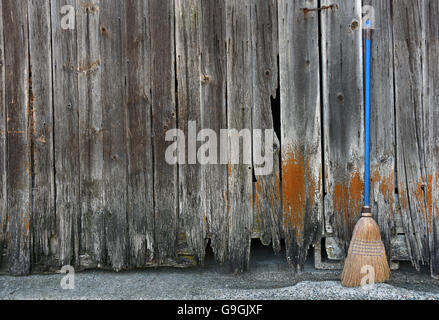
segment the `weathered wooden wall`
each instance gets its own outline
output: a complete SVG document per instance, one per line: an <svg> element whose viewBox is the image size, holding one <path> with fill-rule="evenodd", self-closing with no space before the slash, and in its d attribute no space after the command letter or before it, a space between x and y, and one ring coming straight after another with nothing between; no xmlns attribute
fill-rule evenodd
<svg viewBox="0 0 439 320"><path fill-rule="evenodd" d="M429 264L433 276L439 277L439 19L438 0L157 0L1 0L0 7L0 263L13 275L55 270L68 263L79 269L98 268L122 270L152 266L185 266L203 264L209 242L218 262L229 262L234 273L248 269L252 238L259 238L278 253L284 240L287 260L295 270L302 270L310 247L324 237L339 249L339 255L329 252L329 258L342 259L361 209L364 183L363 176L363 59L362 8L368 4L375 8L375 26L373 46L372 183L373 208L390 258L393 238L405 234L409 257L416 268ZM257 133L250 137L254 143L242 145L253 157L253 164L234 165L227 158L219 165L198 163L195 158L197 150L187 150L186 164L170 165L165 160L167 131L179 127L191 141L201 129L208 128L219 137L221 129L275 129L273 174L257 177ZM76 19L73 30L61 28L65 5L73 6Z"/></svg>

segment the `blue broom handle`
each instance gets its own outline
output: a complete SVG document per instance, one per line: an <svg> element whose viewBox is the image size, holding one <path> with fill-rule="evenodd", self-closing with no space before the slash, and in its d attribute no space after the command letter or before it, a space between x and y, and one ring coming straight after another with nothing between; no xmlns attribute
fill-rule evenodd
<svg viewBox="0 0 439 320"><path fill-rule="evenodd" d="M371 105L371 33L372 29L366 29L366 43L365 72L365 86L366 84L365 93L365 191L364 202L365 206L370 206L370 143L371 139L370 134L370 127ZM370 21L365 22L367 27L370 27Z"/></svg>

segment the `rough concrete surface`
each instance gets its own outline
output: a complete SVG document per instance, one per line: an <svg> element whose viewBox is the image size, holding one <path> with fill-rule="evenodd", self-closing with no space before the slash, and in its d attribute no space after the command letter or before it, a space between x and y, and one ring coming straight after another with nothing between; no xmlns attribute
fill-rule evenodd
<svg viewBox="0 0 439 320"><path fill-rule="evenodd" d="M75 274L75 290L63 290L60 284L63 274L47 275L36 275L25 277L0 276L0 299L81 299L105 300L124 299L163 299L202 300L206 299L243 300L261 299L290 300L371 299L386 300L404 299L417 300L422 299L439 300L439 281L431 278L427 269L417 273L409 264L403 264L400 270L392 272L391 280L386 284L379 284L370 289L358 288L343 288L339 280L340 271L324 271L314 269L312 261L308 263L303 273L299 275L293 273L287 265L283 256L274 256L270 250L262 249L252 253L252 264L249 272L238 275L231 274L226 266L217 266L211 259L204 268L180 269L161 268L130 272L116 273L100 271L90 271Z"/></svg>

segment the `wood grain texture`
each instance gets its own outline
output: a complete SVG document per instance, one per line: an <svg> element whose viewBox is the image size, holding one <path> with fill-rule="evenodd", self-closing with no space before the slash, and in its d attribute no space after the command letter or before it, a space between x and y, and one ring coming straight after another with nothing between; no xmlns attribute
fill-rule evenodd
<svg viewBox="0 0 439 320"><path fill-rule="evenodd" d="M103 139L104 135L102 93L101 89L102 73L102 59L100 49L100 38L101 34L99 9L101 1L95 0L88 2L77 0L76 4L77 12L76 20L77 36L79 111L80 178L81 202L81 257L81 268L86 263L92 261L92 267L106 263L105 229L104 184L104 172Z"/></svg>
<svg viewBox="0 0 439 320"><path fill-rule="evenodd" d="M31 269L31 220L32 206L31 199L32 169L31 160L30 103L29 90L30 84L28 34L28 1L22 1L18 7L15 1L2 1L4 42L5 95L7 142L7 153L6 157L7 169L7 196L8 246L9 272L13 275L24 275L29 273Z"/></svg>
<svg viewBox="0 0 439 320"><path fill-rule="evenodd" d="M152 56L151 79L153 127L154 161L154 190L155 212L155 230L156 258L159 263L165 263L168 259L175 260L176 256L176 246L178 219L178 179L177 166L169 165L166 161L165 154L169 144L165 141L166 131L177 128L177 117L175 89L175 59L174 26L174 1L150 0L151 48Z"/></svg>
<svg viewBox="0 0 439 320"><path fill-rule="evenodd" d="M128 164L128 210L130 267L143 267L154 259L154 213L153 190L153 162L151 121L152 117L151 110L151 44L150 39L149 2L141 0L125 1L126 9L126 17L125 15L127 40L125 56L127 60L127 111L128 127L127 142Z"/></svg>
<svg viewBox="0 0 439 320"><path fill-rule="evenodd" d="M269 174L256 177L257 181L254 187L254 219L253 227L258 234L263 244L267 245L271 243L275 252L279 252L281 247L281 228L282 224L281 206L280 177L279 159L280 155L280 139L274 131L274 121L271 106L271 99L276 97L278 86L278 53L279 49L278 30L277 1L253 0L251 4L252 30L252 56L254 60L253 77L253 102L252 123L253 129L260 129L262 136L256 136L253 132L254 140L264 138L267 130L273 130L274 138L273 144L269 146L274 155L270 160L272 170ZM255 167L270 167L267 162L261 165L256 157L263 154L267 154L268 150L265 150L265 137L261 142L262 149L253 142L253 162Z"/></svg>
<svg viewBox="0 0 439 320"><path fill-rule="evenodd" d="M50 239L56 233L55 204L54 165L53 115L52 78L51 35L50 2L41 0L31 0L28 7L29 17L29 39L31 82L30 98L32 150L33 195L32 200L33 211L32 216L32 262L34 270L45 270L53 264L53 255L50 249Z"/></svg>
<svg viewBox="0 0 439 320"><path fill-rule="evenodd" d="M353 229L360 216L360 211L363 204L364 174L364 125L362 31L360 22L361 14L361 0L339 2L333 9L322 10L322 59L324 119L325 187L327 193L325 200L325 227L328 234L332 233L344 243L345 252L350 241ZM331 5L330 1L324 0L321 5Z"/></svg>
<svg viewBox="0 0 439 320"><path fill-rule="evenodd" d="M79 172L80 168L79 157L79 121L78 116L79 110L78 95L77 52L76 35L74 30L63 29L61 22L62 17L61 8L65 5L69 5L76 9L75 1L51 1L52 36L52 53L54 120L54 139L56 212L56 233L53 240L56 244L54 248L58 257L58 266L71 265L77 265L79 261L79 240L80 198Z"/></svg>
<svg viewBox="0 0 439 320"><path fill-rule="evenodd" d="M425 49L425 68L424 75L425 79L424 92L424 117L426 124L426 160L427 184L425 196L427 211L427 222L429 227L430 263L431 275L436 278L439 278L439 125L439 88L439 22L437 18L439 14L439 2L431 0L425 2Z"/></svg>
<svg viewBox="0 0 439 320"><path fill-rule="evenodd" d="M394 225L394 214L401 214L396 210L395 177L396 156L395 118L394 109L393 52L393 33L391 19L391 4L387 1L365 0L362 5L371 5L375 11L375 23L372 33L372 58L371 91L371 206L376 220L380 226L382 239L384 243L388 257L390 257L390 244Z"/></svg>
<svg viewBox="0 0 439 320"><path fill-rule="evenodd" d="M397 145L397 165L399 198L403 220L404 230L408 240L410 257L414 266L419 269L421 264L429 262L429 239L424 192L426 182L425 143L425 126L423 116L423 90L424 83L423 74L424 70L423 33L423 0L417 1L395 1L393 8L394 57L395 65L395 94Z"/></svg>
<svg viewBox="0 0 439 320"><path fill-rule="evenodd" d="M4 264L3 253L6 242L7 220L7 184L6 182L7 174L7 117L5 97L5 67L4 44L4 37L0 35L0 267ZM2 4L0 1L0 34L4 35L3 22L3 11Z"/></svg>
<svg viewBox="0 0 439 320"><path fill-rule="evenodd" d="M251 2L247 0L243 1L237 0L226 0L227 68L227 89L228 102L227 106L228 130L237 130L233 133L229 133L229 176L228 180L229 208L229 258L232 271L236 273L244 271L248 268L250 257L251 231L253 211L253 188L252 164L246 164L245 155L251 155L252 138L249 130L252 130L252 108L253 104L252 85L253 63L251 53L252 46L251 39ZM231 160L232 152L240 154L239 164L235 164ZM245 138L245 133L240 137L241 130L249 131L249 137ZM233 144L232 139L241 143Z"/></svg>
<svg viewBox="0 0 439 320"><path fill-rule="evenodd" d="M179 216L180 228L189 247L199 262L204 263L207 240L207 226L206 215L202 208L202 167L197 158L197 143L193 143L201 129L201 111L200 44L200 2L196 0L175 0L176 44L176 55L178 90L178 127L185 133L187 157L184 164L179 164Z"/></svg>
<svg viewBox="0 0 439 320"><path fill-rule="evenodd" d="M200 91L201 97L200 105L201 109L201 127L212 129L220 138L222 129L227 129L227 67L226 44L226 4L224 0L200 0L200 69L201 87ZM220 161L220 165L203 165L201 169L202 182L201 193L202 209L208 224L208 236L217 261L224 263L228 256L229 225L228 220L228 169L228 159L224 162ZM218 145L218 156L222 150Z"/></svg>
<svg viewBox="0 0 439 320"><path fill-rule="evenodd" d="M317 1L279 1L279 9L280 76L281 82L281 117L282 139L282 183L283 205L283 221L288 262L298 271L303 271L308 249L314 242L320 240L322 229L322 207L323 203L322 188L321 106L319 58L319 12L304 13L303 8L317 8Z"/></svg>

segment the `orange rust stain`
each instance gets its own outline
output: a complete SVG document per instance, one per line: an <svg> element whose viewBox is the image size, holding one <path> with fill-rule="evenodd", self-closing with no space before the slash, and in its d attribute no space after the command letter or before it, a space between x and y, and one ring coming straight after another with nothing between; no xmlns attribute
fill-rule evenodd
<svg viewBox="0 0 439 320"><path fill-rule="evenodd" d="M257 210L258 216L259 216L261 212L260 195L262 195L262 187L261 182L259 176L255 185L256 190L255 194L255 198Z"/></svg>
<svg viewBox="0 0 439 320"><path fill-rule="evenodd" d="M343 183L336 184L334 191L334 208L336 212L343 214L344 222L348 225L352 227L355 223L362 206L362 202L364 187L364 182L361 177L359 172L357 171L351 175L350 180Z"/></svg>
<svg viewBox="0 0 439 320"><path fill-rule="evenodd" d="M402 209L406 209L408 208L408 204L406 196L406 190L403 183L401 181L399 184L399 196L401 207Z"/></svg>
<svg viewBox="0 0 439 320"><path fill-rule="evenodd" d="M417 184L413 193L414 194L421 209L424 220L425 221L427 220L425 202L425 195L424 191L425 183L421 177L419 182Z"/></svg>
<svg viewBox="0 0 439 320"><path fill-rule="evenodd" d="M389 206L390 213L393 217L394 212L393 207L394 209L394 188L395 190L394 181L394 174L393 172L389 174L389 175L385 177L381 177L380 173L378 169L375 169L371 178L371 183L372 187L379 186L379 190L381 195L383 196L385 201L387 202Z"/></svg>
<svg viewBox="0 0 439 320"><path fill-rule="evenodd" d="M283 169L282 192L283 192L284 228L291 228L296 230L296 236L299 242L303 237L302 233L304 228L306 210L314 205L315 197L316 182L313 176L312 171L309 165L305 160L304 156L299 152L292 151L284 155L284 160L282 165Z"/></svg>
<svg viewBox="0 0 439 320"><path fill-rule="evenodd" d="M439 218L439 197L437 196L437 192L439 192L439 171L437 171L435 175L435 191L436 189L435 205L436 217Z"/></svg>
<svg viewBox="0 0 439 320"><path fill-rule="evenodd" d="M284 220L284 225L285 229L292 228L296 230L296 235L299 241L302 237L301 232L304 226L306 197L305 190L305 165L303 155L298 156L293 152L291 152L284 157L283 165L283 198Z"/></svg>
<svg viewBox="0 0 439 320"><path fill-rule="evenodd" d="M429 175L427 181L427 196L426 194L427 209L428 215L427 219L429 227L429 233L432 234L433 232L433 218L432 214L433 208L433 182L432 175Z"/></svg>

